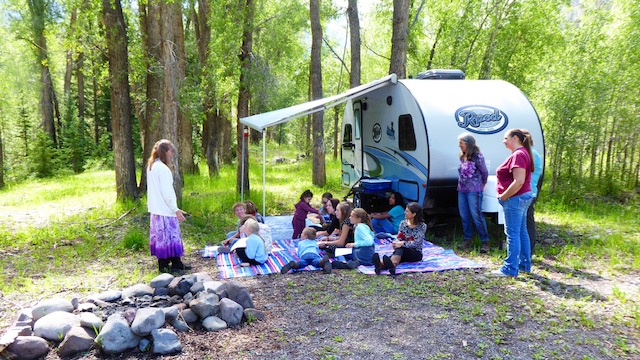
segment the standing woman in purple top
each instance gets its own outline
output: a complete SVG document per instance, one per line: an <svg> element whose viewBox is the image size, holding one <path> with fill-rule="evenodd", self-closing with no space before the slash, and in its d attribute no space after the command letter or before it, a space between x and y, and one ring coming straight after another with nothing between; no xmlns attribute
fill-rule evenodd
<svg viewBox="0 0 640 360"><path fill-rule="evenodd" d="M317 214L320 214L320 211L314 208L309 204L314 194L308 189L302 193L300 197L300 201L295 205L295 212L293 216L292 224L293 228L293 232L292 239L298 239L300 236L302 231L305 227L305 221L309 212Z"/></svg>
<svg viewBox="0 0 640 360"><path fill-rule="evenodd" d="M458 145L461 151L460 156L460 163L458 169L458 205L459 211L462 221L464 241L461 247L464 249L471 247L473 243L472 238L474 225L482 243L480 252L485 253L489 250L489 237L486 222L482 212L483 190L488 178L488 171L486 166L484 157L476 143L475 138L469 133L464 133L458 136Z"/></svg>

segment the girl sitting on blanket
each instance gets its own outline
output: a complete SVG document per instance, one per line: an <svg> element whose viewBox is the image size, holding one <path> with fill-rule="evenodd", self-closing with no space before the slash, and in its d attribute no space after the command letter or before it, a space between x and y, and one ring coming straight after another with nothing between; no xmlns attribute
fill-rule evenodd
<svg viewBox="0 0 640 360"><path fill-rule="evenodd" d="M264 242L267 255L271 253L273 246L273 242L271 234L271 229L267 224L261 223L253 216L249 215L244 215L240 220L241 227L248 220L250 219L258 221L259 230L258 234ZM241 234L241 239L248 236L245 234Z"/></svg>
<svg viewBox="0 0 640 360"><path fill-rule="evenodd" d="M354 243L345 244L347 248L354 248L351 257L360 264L369 266L373 264L371 260L375 252L374 241L374 233L372 229L371 221L369 216L365 210L361 208L357 208L351 211L350 220L354 225Z"/></svg>
<svg viewBox="0 0 640 360"><path fill-rule="evenodd" d="M292 224L293 228L293 232L292 239L297 239L300 237L301 233L305 226L305 220L307 219L307 215L311 212L319 215L320 211L314 208L309 204L314 194L310 190L306 190L300 195L300 200L295 206L295 212L293 216Z"/></svg>
<svg viewBox="0 0 640 360"><path fill-rule="evenodd" d="M259 223L253 219L247 219L241 228L241 232L247 235L246 242L246 247L239 247L235 249L237 257L242 261L241 266L260 265L264 264L268 258L263 239L258 235L260 230Z"/></svg>
<svg viewBox="0 0 640 360"><path fill-rule="evenodd" d="M404 213L405 219L400 223L397 239L392 244L394 251L391 257L384 255L381 262L378 253L374 253L372 259L376 274L380 274L381 270L388 270L391 275L395 275L395 271L398 264L405 262L417 262L422 260L422 248L427 228L423 218L423 209L417 202L412 202L407 205Z"/></svg>
<svg viewBox="0 0 640 360"><path fill-rule="evenodd" d="M264 224L264 220L263 216L259 213L256 205L251 200L247 200L245 201L244 202L244 206L245 212L247 215L251 215L255 217L256 220L260 223Z"/></svg>
<svg viewBox="0 0 640 360"><path fill-rule="evenodd" d="M344 248L346 245L354 242L354 238L353 225L349 218L351 211L351 204L347 202L340 202L337 206L335 215L340 222L340 229L338 234L325 237L320 239L318 243L320 249L324 249L325 253L330 257L335 257L336 248ZM332 264L333 268L338 269L354 269L360 264L354 260L350 260L346 263L335 260Z"/></svg>
<svg viewBox="0 0 640 360"><path fill-rule="evenodd" d="M339 203L339 199L332 198L325 202L324 208L329 216L329 221L326 230L318 231L316 236L319 237L338 236L340 231L340 221L336 215L336 209Z"/></svg>

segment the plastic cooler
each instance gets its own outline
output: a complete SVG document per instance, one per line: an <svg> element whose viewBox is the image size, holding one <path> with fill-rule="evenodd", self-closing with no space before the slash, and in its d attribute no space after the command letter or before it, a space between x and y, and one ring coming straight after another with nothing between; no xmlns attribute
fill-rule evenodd
<svg viewBox="0 0 640 360"><path fill-rule="evenodd" d="M391 186L392 184L391 180L381 179L361 179L361 188L366 192L381 192L391 190Z"/></svg>
<svg viewBox="0 0 640 360"><path fill-rule="evenodd" d="M497 180L495 175L490 175L492 176L488 176L487 184L485 186L483 192L482 211L489 213L498 213L498 224L504 224L504 215L502 207L499 203L497 197L497 192L496 188Z"/></svg>

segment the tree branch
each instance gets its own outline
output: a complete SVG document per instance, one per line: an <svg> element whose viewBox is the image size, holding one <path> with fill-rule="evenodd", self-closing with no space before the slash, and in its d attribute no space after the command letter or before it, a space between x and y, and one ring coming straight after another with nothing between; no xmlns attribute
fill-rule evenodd
<svg viewBox="0 0 640 360"><path fill-rule="evenodd" d="M425 0L422 0L420 5L416 13L413 21L411 25L409 26L408 31L410 31L416 23L418 19L418 17L425 3Z"/></svg>
<svg viewBox="0 0 640 360"><path fill-rule="evenodd" d="M335 51L326 39L326 38L323 37L322 39L327 46L328 46L331 51L335 56L341 63L345 70L350 74L350 71L346 65L344 61Z"/></svg>

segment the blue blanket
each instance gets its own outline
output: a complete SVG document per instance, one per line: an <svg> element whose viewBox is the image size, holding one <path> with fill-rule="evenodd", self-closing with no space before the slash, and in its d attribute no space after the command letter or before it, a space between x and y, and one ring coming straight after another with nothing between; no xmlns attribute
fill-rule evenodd
<svg viewBox="0 0 640 360"><path fill-rule="evenodd" d="M295 246L295 241L291 240L292 228L291 224L292 216L265 216L265 223L271 227L274 247L265 264L257 266L243 267L239 266L239 260L234 254L217 254L214 248L208 246L202 254L206 257L216 257L221 279L259 275L278 274L284 265L293 260L297 260L297 250ZM429 272L462 269L471 269L482 268L483 266L471 260L459 257L451 250L444 249L425 240L423 247L423 260L415 263L401 263L396 270L396 274L415 272ZM393 251L391 244L392 239L376 239L376 251L381 255L391 255ZM375 274L373 266L361 266L357 269L364 274ZM296 271L311 271L319 269L310 265ZM386 270L382 274L389 274Z"/></svg>

